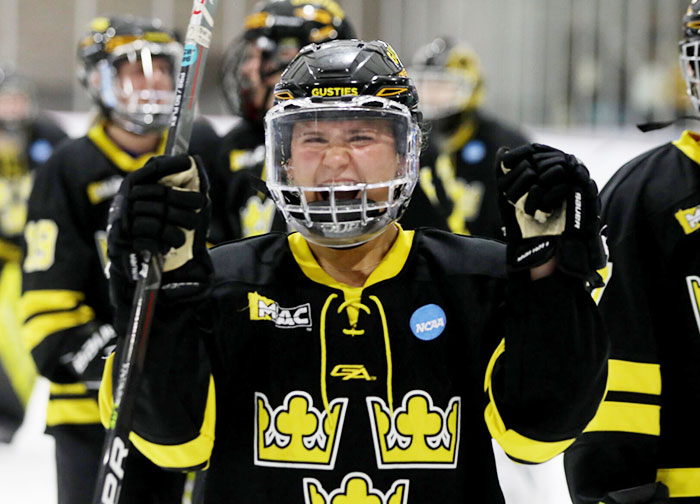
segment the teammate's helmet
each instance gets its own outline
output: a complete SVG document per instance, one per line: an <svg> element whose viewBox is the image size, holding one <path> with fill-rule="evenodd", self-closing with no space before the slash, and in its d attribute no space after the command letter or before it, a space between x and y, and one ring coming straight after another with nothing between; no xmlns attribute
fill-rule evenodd
<svg viewBox="0 0 700 504"><path fill-rule="evenodd" d="M479 57L472 48L463 43L457 43L448 38L438 38L418 49L414 55L411 67L409 71L422 98L421 106L425 119L431 121L433 128L440 132L450 132L469 116L480 104L483 97L481 69Z"/></svg>
<svg viewBox="0 0 700 504"><path fill-rule="evenodd" d="M38 107L35 86L29 79L15 73L10 65L0 66L0 129L7 131L20 131L29 127L37 117L38 113Z"/></svg>
<svg viewBox="0 0 700 504"><path fill-rule="evenodd" d="M230 44L226 51L220 74L222 92L232 113L253 121L261 121L267 108L271 92L276 82L268 83L269 78L282 71L302 47L310 43L319 43L332 40L354 38L355 34L341 7L333 0L267 0L258 4L253 13L246 17L244 34Z"/></svg>
<svg viewBox="0 0 700 504"><path fill-rule="evenodd" d="M274 91L276 104L265 116L267 185L275 202L289 225L313 243L338 248L355 246L376 237L390 224L399 219L407 206L417 180L419 153L421 138L417 91L394 50L383 41L340 40L305 46L283 73Z"/></svg>
<svg viewBox="0 0 700 504"><path fill-rule="evenodd" d="M680 58L681 68L687 88L687 92L696 111L700 113L700 0L693 0L690 4L683 19L684 38L679 42L680 50Z"/></svg>
<svg viewBox="0 0 700 504"><path fill-rule="evenodd" d="M182 46L175 33L162 28L160 21L126 16L99 17L91 22L89 31L80 41L78 47L78 77L105 116L124 129L137 134L160 131L167 127L174 101L174 83L182 55Z"/></svg>

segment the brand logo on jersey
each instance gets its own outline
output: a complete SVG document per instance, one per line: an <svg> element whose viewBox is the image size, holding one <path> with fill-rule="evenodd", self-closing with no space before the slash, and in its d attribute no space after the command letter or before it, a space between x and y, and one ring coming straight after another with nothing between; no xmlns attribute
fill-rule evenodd
<svg viewBox="0 0 700 504"><path fill-rule="evenodd" d="M334 377L342 377L343 381L355 379L360 379L368 381L372 381L376 380L376 376L371 376L363 364L339 364L332 369L330 375Z"/></svg>
<svg viewBox="0 0 700 504"><path fill-rule="evenodd" d="M87 194L90 202L94 205L96 205L111 198L118 193L123 177L119 176L115 176L107 179L91 183L87 187Z"/></svg>
<svg viewBox="0 0 700 504"><path fill-rule="evenodd" d="M416 337L422 340L427 341L433 340L442 334L446 326L446 315L442 308L434 304L428 304L416 310L410 318L410 326L413 333Z"/></svg>
<svg viewBox="0 0 700 504"><path fill-rule="evenodd" d="M249 292L248 295L250 316L250 320L264 320L274 322L275 326L279 328L287 328L312 327L309 303L294 307L288 308L281 307L278 303L255 292Z"/></svg>
<svg viewBox="0 0 700 504"><path fill-rule="evenodd" d="M339 504L343 503L352 504L407 504L408 500L409 480L403 479L395 481L389 490L385 494L375 488L371 479L368 475L360 472L353 472L345 476L339 488L329 493L324 490L320 482L314 478L303 478L305 504Z"/></svg>
<svg viewBox="0 0 700 504"><path fill-rule="evenodd" d="M468 142L463 148L461 154L463 159L465 163L470 164L476 164L482 161L486 156L487 150L484 142L478 139L475 139Z"/></svg>
<svg viewBox="0 0 700 504"><path fill-rule="evenodd" d="M36 163L42 163L49 159L53 151L53 147L49 141L45 139L39 139L32 143L29 149L29 155L32 161Z"/></svg>
<svg viewBox="0 0 700 504"><path fill-rule="evenodd" d="M253 195L247 201L245 207L240 210L242 234L244 237L255 236L267 233L271 230L275 214L275 202L271 199L262 200L258 195Z"/></svg>
<svg viewBox="0 0 700 504"><path fill-rule="evenodd" d="M322 413L313 406L313 400L307 392L295 391L286 395L282 405L273 410L266 395L259 392L255 394L255 414L256 436L254 443L254 464L260 466L326 469L333 469L334 467L348 402L347 398L335 398Z"/></svg>
<svg viewBox="0 0 700 504"><path fill-rule="evenodd" d="M352 96L356 96L360 93L357 87L325 87L323 88L315 88L311 91L312 96L323 97Z"/></svg>
<svg viewBox="0 0 700 504"><path fill-rule="evenodd" d="M424 391L414 390L405 395L401 407L392 412L380 397L368 397L366 401L368 407L377 463L379 468L426 468L439 469L456 467L458 454L461 397L451 398L445 411L435 406L430 395Z"/></svg>
<svg viewBox="0 0 700 504"><path fill-rule="evenodd" d="M265 157L265 149L264 145L261 145L251 150L232 150L229 154L229 166L231 171L234 172L244 168L252 168L259 164L264 163Z"/></svg>
<svg viewBox="0 0 700 504"><path fill-rule="evenodd" d="M700 206L699 206L684 210L680 210L674 215L684 230L685 234L690 234L700 229Z"/></svg>

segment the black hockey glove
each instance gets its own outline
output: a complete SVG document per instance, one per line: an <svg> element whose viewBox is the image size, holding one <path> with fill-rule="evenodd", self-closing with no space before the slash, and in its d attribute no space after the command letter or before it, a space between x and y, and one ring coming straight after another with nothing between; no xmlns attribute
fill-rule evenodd
<svg viewBox="0 0 700 504"><path fill-rule="evenodd" d="M669 491L667 486L660 482L656 482L636 487L621 490L609 493L601 502L603 504L670 504Z"/></svg>
<svg viewBox="0 0 700 504"><path fill-rule="evenodd" d="M108 254L110 261L110 289L112 300L117 306L130 303L140 264L140 252L145 250L163 254L164 262L161 289L170 299L190 298L206 290L212 273L212 268L205 241L209 222L210 207L207 196L208 182L200 160L186 155L173 156L161 156L152 158L140 169L129 174L124 180L110 210L108 233Z"/></svg>
<svg viewBox="0 0 700 504"><path fill-rule="evenodd" d="M595 286L600 285L600 278L595 271L605 266L606 258L600 234L600 204L597 187L583 164L574 156L545 145L532 143L511 150L502 147L497 153L496 158L500 210L506 231L508 268L513 272L525 270L543 264L553 257L557 259L557 267L566 273L583 279Z"/></svg>

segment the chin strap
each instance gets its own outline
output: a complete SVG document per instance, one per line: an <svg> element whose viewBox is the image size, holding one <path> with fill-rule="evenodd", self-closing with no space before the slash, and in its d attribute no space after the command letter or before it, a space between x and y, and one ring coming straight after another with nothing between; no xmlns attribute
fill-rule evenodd
<svg viewBox="0 0 700 504"><path fill-rule="evenodd" d="M700 117L684 115L676 118L672 120L664 121L653 121L651 122L638 124L636 125L639 130L645 133L647 132L665 128L669 126L682 120L691 120L700 121Z"/></svg>

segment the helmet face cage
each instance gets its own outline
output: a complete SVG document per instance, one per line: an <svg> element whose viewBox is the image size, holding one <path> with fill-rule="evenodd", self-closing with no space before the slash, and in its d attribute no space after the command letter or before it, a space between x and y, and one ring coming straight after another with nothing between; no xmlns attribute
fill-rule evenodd
<svg viewBox="0 0 700 504"><path fill-rule="evenodd" d="M82 51L90 56L81 56L81 65L78 71L79 77L93 99L113 122L130 132L138 134L163 131L168 125L175 94L174 87L183 52L182 45L167 33L158 31L134 34L116 34L108 29L105 34L98 33L94 35L96 48L89 47ZM93 49L93 54L88 53L88 49Z"/></svg>
<svg viewBox="0 0 700 504"><path fill-rule="evenodd" d="M683 77L686 83L686 90L695 111L700 113L700 38L685 40L680 42L680 64Z"/></svg>
<svg viewBox="0 0 700 504"><path fill-rule="evenodd" d="M425 119L432 121L448 117L460 113L469 106L470 101L477 87L477 82L469 79L461 72L450 69L441 70L430 67L415 67L410 70L410 74L421 100L421 109Z"/></svg>
<svg viewBox="0 0 700 504"><path fill-rule="evenodd" d="M418 177L420 131L409 109L404 105L388 99L369 96L356 96L347 100L325 102L312 98L300 98L283 101L271 109L265 116L267 185L275 202L288 224L312 243L335 248L344 248L359 245L377 236L400 217L407 206ZM363 162L365 166L357 166L354 177L350 177L341 169L335 175L324 159L329 149L339 145L350 163ZM383 140L383 147L377 147Z"/></svg>

